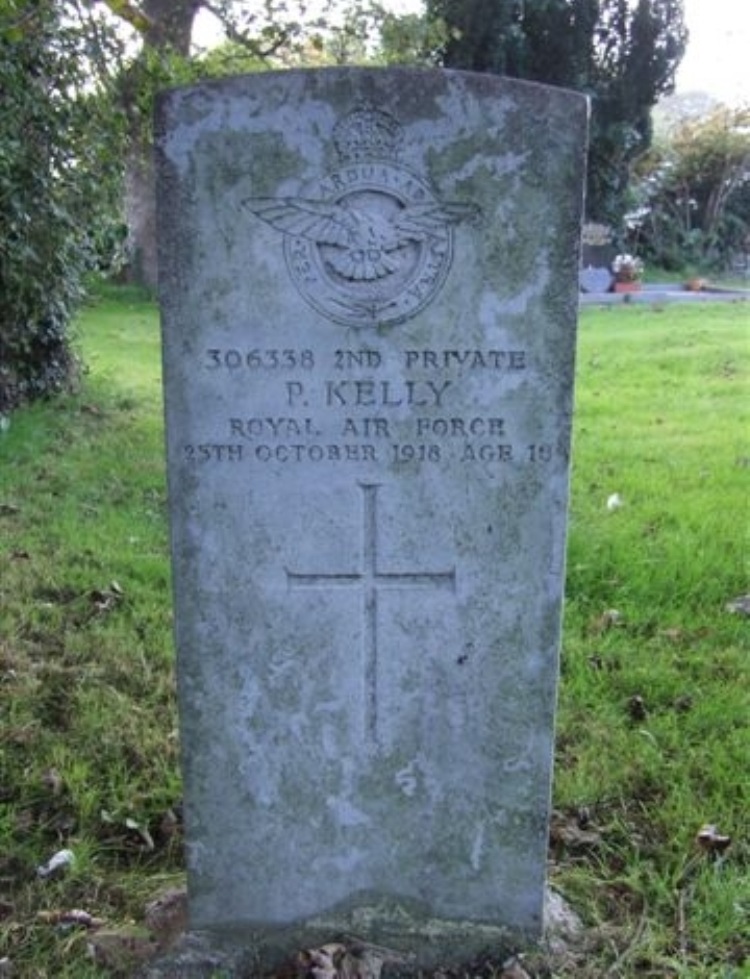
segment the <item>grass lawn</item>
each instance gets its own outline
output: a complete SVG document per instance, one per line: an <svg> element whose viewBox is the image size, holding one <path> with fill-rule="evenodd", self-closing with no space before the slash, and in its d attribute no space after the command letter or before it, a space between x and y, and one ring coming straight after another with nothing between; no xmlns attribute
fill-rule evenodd
<svg viewBox="0 0 750 979"><path fill-rule="evenodd" d="M588 926L579 948L547 958L529 955L525 965L532 976L738 978L750 975L748 653L746 617L727 611L727 603L748 591L748 479L750 473L747 303L587 308L581 317L567 595L549 875ZM146 900L166 885L181 881L180 792L172 655L157 313L155 307L127 290L105 292L79 318L80 345L88 370L80 394L23 410L0 437L0 803L0 976L5 956L22 979L87 979L116 973L111 956L97 966L86 949L94 933L60 920L60 914L77 908L104 922L100 932L140 922ZM40 878L37 868L63 848L76 856L67 873Z"/></svg>

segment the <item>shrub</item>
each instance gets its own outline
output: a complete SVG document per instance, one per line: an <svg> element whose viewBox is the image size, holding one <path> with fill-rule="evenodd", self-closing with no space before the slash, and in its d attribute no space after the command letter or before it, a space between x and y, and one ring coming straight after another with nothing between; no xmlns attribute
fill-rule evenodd
<svg viewBox="0 0 750 979"><path fill-rule="evenodd" d="M720 106L702 118L683 120L657 143L640 165L635 185L636 209L630 217L633 243L656 264L664 268L679 269L692 265L706 270L727 268L735 255L750 252L750 107L732 109Z"/></svg>
<svg viewBox="0 0 750 979"><path fill-rule="evenodd" d="M0 22L0 413L5 415L22 402L61 391L76 377L76 364L68 334L70 320L82 295L82 280L91 258L89 226L94 225L105 194L92 133L96 125L95 96L85 93L85 60L82 56L83 36L63 17L65 5L46 0L16 0L4 6Z"/></svg>

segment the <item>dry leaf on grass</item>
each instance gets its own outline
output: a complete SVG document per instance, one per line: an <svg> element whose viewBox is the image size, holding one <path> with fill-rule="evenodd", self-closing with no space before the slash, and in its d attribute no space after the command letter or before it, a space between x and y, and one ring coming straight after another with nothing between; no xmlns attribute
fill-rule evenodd
<svg viewBox="0 0 750 979"><path fill-rule="evenodd" d="M750 616L750 594L744 594L746 595L739 596L730 601L726 605L726 610L732 614L736 614L744 616Z"/></svg>
<svg viewBox="0 0 750 979"><path fill-rule="evenodd" d="M119 974L133 975L136 967L145 963L160 951L158 944L147 929L136 926L125 926L118 928L104 929L93 932L88 942L89 954L96 964Z"/></svg>
<svg viewBox="0 0 750 979"><path fill-rule="evenodd" d="M80 909L71 909L66 911L58 910L37 912L36 919L47 924L64 927L80 927L88 929L96 929L102 927L105 923L104 919L94 917L87 911Z"/></svg>
<svg viewBox="0 0 750 979"><path fill-rule="evenodd" d="M188 911L187 892L185 888L170 888L155 897L145 908L144 924L150 929L162 950L172 944L188 928Z"/></svg>
<svg viewBox="0 0 750 979"><path fill-rule="evenodd" d="M515 956L503 964L503 970L499 979L531 979L530 975L523 966L519 957Z"/></svg>
<svg viewBox="0 0 750 979"><path fill-rule="evenodd" d="M696 843L705 851L711 853L723 853L732 843L731 837L720 833L716 826L712 824L706 824L701 828L696 836Z"/></svg>
<svg viewBox="0 0 750 979"><path fill-rule="evenodd" d="M644 699L639 695L633 695L628 702L628 714L633 721L644 721L647 717L648 713Z"/></svg>
<svg viewBox="0 0 750 979"><path fill-rule="evenodd" d="M115 608L124 598L124 592L118 582L112 581L107 589L94 589L89 594L89 599L94 608L97 612L108 612Z"/></svg>
<svg viewBox="0 0 750 979"><path fill-rule="evenodd" d="M588 850L596 847L601 844L602 840L601 834L588 818L582 818L581 812L575 816L569 816L555 809L551 815L549 836L551 845L564 848L573 851Z"/></svg>
<svg viewBox="0 0 750 979"><path fill-rule="evenodd" d="M589 630L593 635L600 635L608 631L613 628L622 624L622 615L617 609L608 609L590 623Z"/></svg>
<svg viewBox="0 0 750 979"><path fill-rule="evenodd" d="M686 635L684 630L678 627L672 627L659 630L658 635L672 642L679 642L683 640Z"/></svg>
<svg viewBox="0 0 750 979"><path fill-rule="evenodd" d="M56 797L61 795L65 787L63 778L55 768L49 768L41 777L41 781L43 786L50 791L52 795Z"/></svg>
<svg viewBox="0 0 750 979"><path fill-rule="evenodd" d="M75 855L70 849L63 849L54 854L46 863L36 868L37 876L41 878L47 878L63 871L75 863Z"/></svg>
<svg viewBox="0 0 750 979"><path fill-rule="evenodd" d="M143 845L145 849L150 851L155 849L155 845L152 837L147 827L131 817L127 817L124 821L124 825L127 830L136 837L138 843Z"/></svg>
<svg viewBox="0 0 750 979"><path fill-rule="evenodd" d="M297 955L297 974L300 979L379 979L384 963L403 963L407 960L403 955L388 949L355 940L347 944L331 943L301 952Z"/></svg>
<svg viewBox="0 0 750 979"><path fill-rule="evenodd" d="M683 694L674 699L673 706L674 710L680 713L686 713L692 710L694 704L693 697L689 694Z"/></svg>

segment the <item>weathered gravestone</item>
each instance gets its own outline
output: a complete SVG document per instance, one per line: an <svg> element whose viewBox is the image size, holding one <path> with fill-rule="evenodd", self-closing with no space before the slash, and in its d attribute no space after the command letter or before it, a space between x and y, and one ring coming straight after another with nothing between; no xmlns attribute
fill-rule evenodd
<svg viewBox="0 0 750 979"><path fill-rule="evenodd" d="M256 75L178 90L162 97L158 119L161 285L177 646L192 924L217 940L252 947L260 961L344 931L416 954L416 961L466 958L481 948L538 936L541 928L564 557L586 102L576 95L540 86L460 73L353 69Z"/></svg>
<svg viewBox="0 0 750 979"><path fill-rule="evenodd" d="M593 222L585 222L582 227L581 244L581 269L579 275L580 290L586 293L600 293L610 291L614 277L610 267L617 251L613 242L613 232L609 226Z"/></svg>

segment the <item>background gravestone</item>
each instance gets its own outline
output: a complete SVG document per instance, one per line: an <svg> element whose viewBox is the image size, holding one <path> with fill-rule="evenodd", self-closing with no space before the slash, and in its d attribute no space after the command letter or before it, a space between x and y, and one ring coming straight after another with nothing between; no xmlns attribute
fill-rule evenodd
<svg viewBox="0 0 750 979"><path fill-rule="evenodd" d="M594 222L585 222L582 229L580 285L582 292L607 292L611 287L614 278L611 267L617 251L614 242L614 231L609 226Z"/></svg>
<svg viewBox="0 0 750 979"><path fill-rule="evenodd" d="M538 936L541 929L564 555L586 108L580 96L540 86L460 73L349 69L256 75L174 91L161 98L158 119L161 287L178 669L192 924L220 941L251 947L260 960L328 938L340 928L415 953L418 961L465 958L483 947Z"/></svg>

